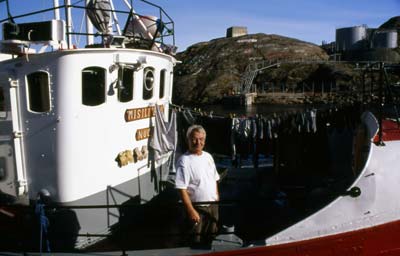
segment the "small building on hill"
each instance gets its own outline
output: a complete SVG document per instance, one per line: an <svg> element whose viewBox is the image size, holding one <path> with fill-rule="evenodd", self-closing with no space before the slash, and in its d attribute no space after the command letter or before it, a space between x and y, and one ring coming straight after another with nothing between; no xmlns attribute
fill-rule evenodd
<svg viewBox="0 0 400 256"><path fill-rule="evenodd" d="M247 29L247 27L231 26L233 27L228 28L227 30L226 37L228 38L232 37L236 37L246 35L248 34Z"/></svg>

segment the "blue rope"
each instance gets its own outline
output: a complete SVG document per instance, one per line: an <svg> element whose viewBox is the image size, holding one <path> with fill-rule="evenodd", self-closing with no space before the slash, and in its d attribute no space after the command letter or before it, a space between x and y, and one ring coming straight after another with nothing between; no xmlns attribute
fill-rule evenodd
<svg viewBox="0 0 400 256"><path fill-rule="evenodd" d="M36 205L35 212L39 219L40 227L40 253L42 253L43 241L43 236L45 236L46 250L46 252L50 252L50 244L48 238L48 233L49 221L45 213L45 208L44 210L45 205L40 201L42 200L38 200Z"/></svg>

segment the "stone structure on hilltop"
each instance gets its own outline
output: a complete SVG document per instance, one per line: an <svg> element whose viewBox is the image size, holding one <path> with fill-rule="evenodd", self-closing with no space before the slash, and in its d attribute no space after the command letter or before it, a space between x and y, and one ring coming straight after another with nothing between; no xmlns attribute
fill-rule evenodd
<svg viewBox="0 0 400 256"><path fill-rule="evenodd" d="M242 27L234 26L227 29L226 37L234 37L243 36L248 34L247 29L247 27Z"/></svg>

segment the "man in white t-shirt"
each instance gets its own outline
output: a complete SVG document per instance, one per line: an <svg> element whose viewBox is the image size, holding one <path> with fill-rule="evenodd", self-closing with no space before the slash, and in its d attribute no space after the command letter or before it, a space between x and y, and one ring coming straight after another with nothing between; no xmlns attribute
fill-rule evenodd
<svg viewBox="0 0 400 256"><path fill-rule="evenodd" d="M219 194L217 181L220 179L213 159L211 155L203 150L205 143L206 133L203 127L199 125L192 125L188 130L186 134L188 145L188 151L180 157L177 163L175 186L178 190L185 208L187 217L193 226L193 238L192 242L196 244L210 244L217 231L218 211L218 205L212 202L219 201Z"/></svg>

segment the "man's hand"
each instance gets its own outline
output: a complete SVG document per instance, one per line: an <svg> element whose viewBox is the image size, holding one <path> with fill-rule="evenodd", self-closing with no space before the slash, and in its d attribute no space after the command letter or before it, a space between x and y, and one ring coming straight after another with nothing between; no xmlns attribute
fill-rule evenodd
<svg viewBox="0 0 400 256"><path fill-rule="evenodd" d="M187 212L190 220L194 222L192 223L199 223L200 221L200 216L193 206L188 193L186 189L179 189L181 198Z"/></svg>
<svg viewBox="0 0 400 256"><path fill-rule="evenodd" d="M193 208L192 207L189 211L188 209L188 212L190 220L194 221L192 222L196 224L200 222L200 216L198 212Z"/></svg>

